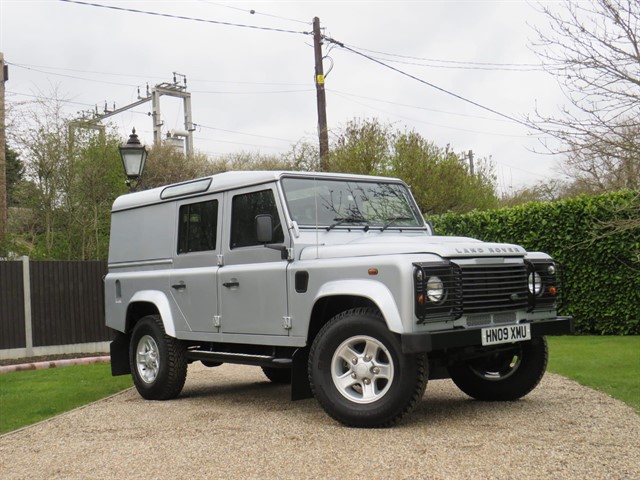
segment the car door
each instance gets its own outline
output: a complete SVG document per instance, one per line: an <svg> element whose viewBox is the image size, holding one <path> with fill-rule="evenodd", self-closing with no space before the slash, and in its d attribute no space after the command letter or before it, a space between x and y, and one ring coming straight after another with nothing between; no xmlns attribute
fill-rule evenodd
<svg viewBox="0 0 640 480"><path fill-rule="evenodd" d="M219 221L222 201L222 194L202 198L185 200L179 203L177 245L170 281L172 298L191 330L199 332L218 332L218 290L217 286L218 256L220 249L221 226Z"/></svg>
<svg viewBox="0 0 640 480"><path fill-rule="evenodd" d="M224 266L220 268L218 275L219 281L218 286L220 302L221 328L222 333L256 335L288 335L289 327L286 322L287 314L287 284L286 271L288 264L287 260L282 258L282 249L278 249L274 245L289 246L289 237L283 222L284 217L275 184L231 192L227 192L225 200L230 218L225 224L227 228L224 234ZM256 215L272 215L273 223L273 244L268 247L259 243L257 239L255 224Z"/></svg>

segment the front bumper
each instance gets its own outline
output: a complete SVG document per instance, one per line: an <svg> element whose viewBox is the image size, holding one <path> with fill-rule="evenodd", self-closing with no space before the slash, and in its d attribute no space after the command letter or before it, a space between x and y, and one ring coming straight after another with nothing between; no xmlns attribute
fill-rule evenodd
<svg viewBox="0 0 640 480"><path fill-rule="evenodd" d="M414 334L405 334L401 335L402 352L407 354L418 353L424 353L462 347L475 346L482 346L481 332L482 328L473 328L469 329L451 330L438 332ZM556 317L556 318L531 322L531 338L549 335L565 335L574 333L574 323L572 317Z"/></svg>

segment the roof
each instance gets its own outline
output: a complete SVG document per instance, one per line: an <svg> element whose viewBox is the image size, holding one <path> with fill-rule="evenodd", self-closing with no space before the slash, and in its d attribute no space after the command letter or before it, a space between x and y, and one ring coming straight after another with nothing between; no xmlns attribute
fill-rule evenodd
<svg viewBox="0 0 640 480"><path fill-rule="evenodd" d="M400 179L385 177L349 174L291 171L229 171L209 176L138 192L131 193L118 197L113 204L112 211L124 210L138 207L192 196L196 196L266 183L274 182L285 176L290 176L314 178L346 178L367 181L392 181L400 182ZM192 185L196 188L193 192L183 193L175 195L166 195L175 187L183 187L188 188Z"/></svg>

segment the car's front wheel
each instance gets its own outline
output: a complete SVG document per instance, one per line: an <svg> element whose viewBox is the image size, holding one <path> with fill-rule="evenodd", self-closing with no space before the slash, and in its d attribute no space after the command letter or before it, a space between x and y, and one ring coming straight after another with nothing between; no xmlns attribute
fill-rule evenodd
<svg viewBox="0 0 640 480"><path fill-rule="evenodd" d="M313 393L325 411L333 418L346 425L356 427L384 427L393 425L412 410L424 394L427 381L427 355L403 355L398 336L389 331L379 312L368 308L358 308L343 312L332 319L322 328L314 340L309 355L309 378Z"/></svg>

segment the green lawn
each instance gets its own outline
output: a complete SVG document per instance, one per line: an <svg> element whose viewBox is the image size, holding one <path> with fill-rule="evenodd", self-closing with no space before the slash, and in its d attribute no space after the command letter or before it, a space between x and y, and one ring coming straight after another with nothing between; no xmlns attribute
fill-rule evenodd
<svg viewBox="0 0 640 480"><path fill-rule="evenodd" d="M111 377L110 364L91 364L31 371L15 372L0 375L0 434L34 423L110 395L131 386L131 376Z"/></svg>
<svg viewBox="0 0 640 480"><path fill-rule="evenodd" d="M600 390L630 405L640 414L640 336L570 336L548 337L550 356L548 370L570 378L583 385Z"/></svg>

